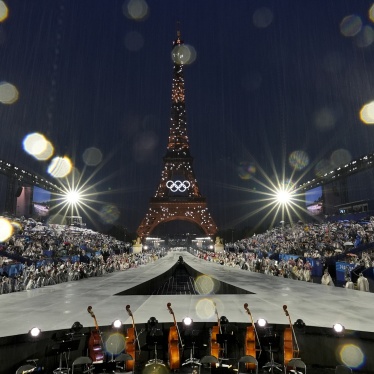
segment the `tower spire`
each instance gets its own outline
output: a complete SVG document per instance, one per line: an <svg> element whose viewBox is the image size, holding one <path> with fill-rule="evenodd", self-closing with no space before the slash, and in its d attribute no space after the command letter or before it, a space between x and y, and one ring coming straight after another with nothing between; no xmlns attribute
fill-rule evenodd
<svg viewBox="0 0 374 374"><path fill-rule="evenodd" d="M206 200L201 194L192 167L193 159L190 153L187 132L187 124L185 104L185 94L182 55L184 46L180 36L180 30L177 26L177 38L173 43L172 55L173 63L173 75L171 95L171 122L166 154L163 159L164 163L164 168L161 175L161 180L155 195L150 202L149 210L139 227L137 231L139 236L142 237L149 235L158 224L174 220L180 220L189 221L199 225L206 235L214 235L217 231L217 227L211 217L207 207Z"/></svg>

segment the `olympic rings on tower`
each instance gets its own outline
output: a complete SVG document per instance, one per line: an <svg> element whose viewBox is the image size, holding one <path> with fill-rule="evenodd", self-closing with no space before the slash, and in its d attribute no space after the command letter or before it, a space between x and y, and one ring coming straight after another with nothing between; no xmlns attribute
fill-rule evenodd
<svg viewBox="0 0 374 374"><path fill-rule="evenodd" d="M177 192L177 191L181 192L185 192L190 186L191 185L189 181L187 180L183 181L183 182L179 180L173 181L169 180L168 182L167 180L166 187L169 189L173 192Z"/></svg>

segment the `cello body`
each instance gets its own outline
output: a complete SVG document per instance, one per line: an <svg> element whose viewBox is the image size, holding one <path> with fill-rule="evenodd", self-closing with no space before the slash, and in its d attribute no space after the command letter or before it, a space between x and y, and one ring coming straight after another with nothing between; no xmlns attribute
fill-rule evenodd
<svg viewBox="0 0 374 374"><path fill-rule="evenodd" d="M284 362L284 366L287 366L289 361L293 358L294 358L293 339L293 335L292 331L290 327L286 328L285 328L284 332L283 341L283 346Z"/></svg>
<svg viewBox="0 0 374 374"><path fill-rule="evenodd" d="M220 348L220 344L217 341L217 334L221 333L220 332L220 326L218 325L212 327L211 335L210 348L210 354L218 359L219 357Z"/></svg>
<svg viewBox="0 0 374 374"><path fill-rule="evenodd" d="M171 370L179 370L180 366L180 347L184 347L180 335L177 323L175 317L174 313L171 307L171 303L167 303L167 307L169 312L173 316L174 326L171 326L169 330L168 341L168 352L169 366Z"/></svg>
<svg viewBox="0 0 374 374"><path fill-rule="evenodd" d="M91 358L94 363L99 363L103 362L104 358L104 356L101 344L101 337L99 332L97 331L92 331L89 339L88 346L89 357Z"/></svg>
<svg viewBox="0 0 374 374"><path fill-rule="evenodd" d="M136 354L136 346L137 342L139 345L138 337L136 329L134 317L131 311L130 306L131 305L126 305L126 310L129 316L131 317L132 321L132 327L127 329L126 333L125 348L126 353L132 356L133 360L127 360L125 363L125 367L127 371L132 371L134 370ZM140 345L139 347L139 353L140 351Z"/></svg>
<svg viewBox="0 0 374 374"><path fill-rule="evenodd" d="M244 345L245 345L245 355L249 355L254 357L257 358L257 351L259 351L259 357L261 354L261 346L260 342L252 315L248 307L248 303L244 303L244 308L249 316L251 320L252 325L247 327ZM256 369L256 365L252 363L247 363L246 365L246 369L248 370L252 370ZM258 345L258 350L256 347L256 341Z"/></svg>
<svg viewBox="0 0 374 374"><path fill-rule="evenodd" d="M283 342L284 365L286 369L289 362L292 358L297 358L299 354L299 348L297 340L295 333L289 313L287 309L287 305L283 305L283 308L285 313L289 320L289 327L284 329Z"/></svg>
<svg viewBox="0 0 374 374"><path fill-rule="evenodd" d="M93 311L91 306L90 305L87 309L88 312L94 320L95 326L95 330L91 332L91 334L88 343L88 354L91 359L92 359L93 363L102 363L104 360L104 354L101 334L97 321L96 317Z"/></svg>
<svg viewBox="0 0 374 374"><path fill-rule="evenodd" d="M178 333L177 329L175 326L171 326L169 331L168 342L168 348L169 366L171 370L176 370L180 368L180 354L179 350Z"/></svg>
<svg viewBox="0 0 374 374"><path fill-rule="evenodd" d="M133 358L132 360L128 360L125 362L125 366L127 371L132 371L134 368L135 363L136 343L135 329L132 327L133 328L128 328L126 333L125 348L126 353L131 355Z"/></svg>

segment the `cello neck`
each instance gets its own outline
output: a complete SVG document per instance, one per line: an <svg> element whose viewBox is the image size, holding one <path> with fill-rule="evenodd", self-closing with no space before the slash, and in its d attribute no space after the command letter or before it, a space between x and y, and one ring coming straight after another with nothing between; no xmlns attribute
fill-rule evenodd
<svg viewBox="0 0 374 374"><path fill-rule="evenodd" d="M244 305L244 309L245 309L247 313L250 317L253 329L254 329L255 334L257 342L259 349L259 355L261 355L262 351L260 342L257 331L252 315L248 307L248 305L246 302Z"/></svg>
<svg viewBox="0 0 374 374"><path fill-rule="evenodd" d="M172 313L174 325L177 331L180 345L181 345L182 348L183 346L183 345L181 337L176 319L173 311L171 307L171 303L169 303L171 302L167 303L167 307L170 313L171 315Z"/></svg>
<svg viewBox="0 0 374 374"><path fill-rule="evenodd" d="M290 328L292 332L293 339L294 345L294 351L298 352L297 353L298 355L299 351L299 348L295 332L293 328L293 324L292 323L291 318L287 309L287 305L283 305L283 308L286 315L288 317Z"/></svg>
<svg viewBox="0 0 374 374"><path fill-rule="evenodd" d="M90 305L87 309L88 312L94 320L95 327L98 332L100 332L99 326L95 315L91 306Z"/></svg>

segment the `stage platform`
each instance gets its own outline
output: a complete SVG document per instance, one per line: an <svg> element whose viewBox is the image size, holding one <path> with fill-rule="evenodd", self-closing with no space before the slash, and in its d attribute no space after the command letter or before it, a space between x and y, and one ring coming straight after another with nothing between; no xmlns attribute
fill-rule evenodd
<svg viewBox="0 0 374 374"><path fill-rule="evenodd" d="M70 329L77 320L87 329L94 329L95 325L94 320L86 309L91 306L99 325L105 329L116 319L120 319L125 325L132 326L132 320L125 308L129 305L136 325L140 327L145 325L151 317L155 317L160 324L173 325L173 317L166 306L169 302L178 322L188 315L197 324L207 326L217 324L217 314L240 326L247 326L250 322L249 316L243 306L246 302L254 319L265 318L269 324L284 327L290 324L284 309L285 304L292 322L302 319L307 327L313 329L323 328L329 331L335 323L341 323L347 330L363 333L370 344L374 330L373 309L374 294L275 277L228 267L202 260L184 251L174 251L153 263L136 268L99 277L64 283L53 286L0 296L1 304L0 334L3 344L12 344L17 340L16 336L24 336L31 328L36 326L46 333L52 334L57 331ZM182 259L188 269L193 271L204 294L186 294L170 295L151 295L170 275L173 268ZM367 358L363 373L371 363L372 358ZM310 361L315 359L309 354Z"/></svg>

